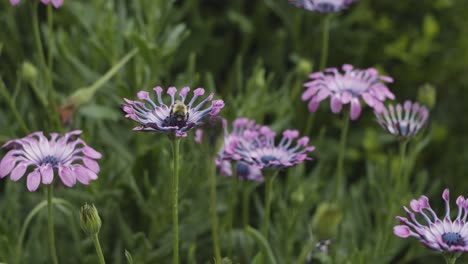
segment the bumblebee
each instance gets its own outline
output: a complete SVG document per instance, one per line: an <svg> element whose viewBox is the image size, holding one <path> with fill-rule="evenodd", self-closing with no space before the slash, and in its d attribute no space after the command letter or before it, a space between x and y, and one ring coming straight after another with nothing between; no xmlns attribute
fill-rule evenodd
<svg viewBox="0 0 468 264"><path fill-rule="evenodd" d="M189 115L187 107L185 104L178 100L176 100L171 108L169 115L169 124L173 126L178 126L179 128L185 126L186 123L189 117Z"/></svg>

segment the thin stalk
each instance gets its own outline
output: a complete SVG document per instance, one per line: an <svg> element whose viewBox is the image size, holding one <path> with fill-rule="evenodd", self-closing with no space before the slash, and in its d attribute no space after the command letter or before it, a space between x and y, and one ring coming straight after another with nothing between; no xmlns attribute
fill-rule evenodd
<svg viewBox="0 0 468 264"><path fill-rule="evenodd" d="M15 103L12 99L11 96L7 90L5 85L3 81L1 79L0 82L0 93L2 97L6 99L9 106L21 128L25 134L30 134L30 131L27 126L24 120L18 111Z"/></svg>
<svg viewBox="0 0 468 264"><path fill-rule="evenodd" d="M180 140L179 138L171 139L173 151L173 170L172 193L172 201L173 231L173 264L179 264L179 240L178 217L178 196L179 174L179 152Z"/></svg>
<svg viewBox="0 0 468 264"><path fill-rule="evenodd" d="M458 257L457 255L451 254L449 255L444 255L445 260L447 264L455 264Z"/></svg>
<svg viewBox="0 0 468 264"><path fill-rule="evenodd" d="M237 179L237 175L236 164L234 164L232 174L233 175L232 180L231 193L229 209L228 216L228 227L227 233L229 237L228 242L228 257L232 258L232 251L233 237L232 233L233 227L233 218L235 209L237 202L238 184L239 180Z"/></svg>
<svg viewBox="0 0 468 264"><path fill-rule="evenodd" d="M323 24L322 39L322 47L320 65L320 70L324 70L326 68L328 57L329 37L329 29L331 17L331 15L327 15L324 20Z"/></svg>
<svg viewBox="0 0 468 264"><path fill-rule="evenodd" d="M345 178L343 170L344 157L346 149L346 144L349 125L349 117L350 113L348 110L345 115L343 117L341 134L339 150L337 162L336 178L337 178L336 194L340 201L343 196L346 183L345 182Z"/></svg>
<svg viewBox="0 0 468 264"><path fill-rule="evenodd" d="M405 189L405 191L408 184L408 183L404 173L405 169L406 152L408 143L410 141L406 140L402 140L399 145L399 154L400 158L399 163L399 168L397 177L396 182L397 180L397 194L398 192L400 196L401 195L403 194L403 189Z"/></svg>
<svg viewBox="0 0 468 264"><path fill-rule="evenodd" d="M266 175L266 184L265 189L266 187L265 194L265 205L264 220L262 228L262 233L266 240L268 241L268 232L270 219L271 203L273 191L273 183L276 176L278 172L276 170L270 175Z"/></svg>
<svg viewBox="0 0 468 264"><path fill-rule="evenodd" d="M49 244L51 257L54 264L58 264L58 260L56 252L55 239L54 233L53 218L52 205L53 207L52 200L52 195L53 197L52 190L52 184L47 185L47 196L48 216L48 226Z"/></svg>
<svg viewBox="0 0 468 264"><path fill-rule="evenodd" d="M213 247L215 258L215 263L221 263L221 256L218 233L219 235L219 228L217 210L217 201L216 178L216 168L212 159L208 159L209 174L210 184L210 209L211 217L212 231Z"/></svg>
<svg viewBox="0 0 468 264"><path fill-rule="evenodd" d="M48 51L49 53L47 58L49 63L46 62L46 58L42 43L38 15L38 5L39 1L33 1L33 8L32 12L33 20L33 28L37 51L38 51L40 64L44 72L46 86L49 93L50 100L51 104L50 114L53 119L52 121L56 123L58 130L61 131L62 127L59 115L55 97L55 93L53 85L52 76L52 52L53 12L51 5L48 5L48 26L49 30L48 43Z"/></svg>
<svg viewBox="0 0 468 264"><path fill-rule="evenodd" d="M99 240L98 235L99 234L95 234L92 236L93 240L96 250L99 259L99 263L101 264L105 264L105 260L104 257Z"/></svg>
<svg viewBox="0 0 468 264"><path fill-rule="evenodd" d="M249 226L249 222L250 200L250 189L248 185L248 181L246 181L242 184L244 185L242 189L242 213L243 227L246 228Z"/></svg>

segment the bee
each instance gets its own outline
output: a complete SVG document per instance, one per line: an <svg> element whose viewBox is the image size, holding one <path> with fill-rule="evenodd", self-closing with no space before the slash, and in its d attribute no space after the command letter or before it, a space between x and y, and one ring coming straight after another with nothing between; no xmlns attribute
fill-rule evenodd
<svg viewBox="0 0 468 264"><path fill-rule="evenodd" d="M178 128L185 126L187 121L189 117L189 115L187 107L184 103L179 100L176 100L173 105L170 111L169 116L169 121L170 125L174 125L180 127Z"/></svg>

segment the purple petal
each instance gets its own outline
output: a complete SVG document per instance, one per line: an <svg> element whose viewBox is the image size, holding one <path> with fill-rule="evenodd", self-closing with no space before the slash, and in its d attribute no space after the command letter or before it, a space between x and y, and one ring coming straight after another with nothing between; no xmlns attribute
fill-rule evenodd
<svg viewBox="0 0 468 264"><path fill-rule="evenodd" d="M11 180L14 181L18 181L25 173L28 166L26 162L20 162L12 171L10 175Z"/></svg>
<svg viewBox="0 0 468 264"><path fill-rule="evenodd" d="M340 99L336 96L332 96L330 102L330 106L333 113L339 113L342 109L342 103Z"/></svg>
<svg viewBox="0 0 468 264"><path fill-rule="evenodd" d="M18 5L20 1L21 0L10 0L10 4L14 6Z"/></svg>
<svg viewBox="0 0 468 264"><path fill-rule="evenodd" d="M355 98L354 97L351 101L350 116L351 120L355 120L360 116L361 112L361 106L359 100Z"/></svg>
<svg viewBox="0 0 468 264"><path fill-rule="evenodd" d="M99 165L95 160L84 157L82 159L86 167L88 168L95 173L97 173L101 170L100 169Z"/></svg>
<svg viewBox="0 0 468 264"><path fill-rule="evenodd" d="M12 151L11 151L7 153L1 161L0 164L0 178L2 178L9 174L15 166L17 159L13 156Z"/></svg>
<svg viewBox="0 0 468 264"><path fill-rule="evenodd" d="M406 238L410 236L411 234L411 232L408 226L404 225L398 225L393 228L393 231L395 235L402 238Z"/></svg>
<svg viewBox="0 0 468 264"><path fill-rule="evenodd" d="M95 180L97 179L97 175L95 173L88 169L82 166L76 166L75 168L76 176L77 180L81 183L87 185L91 180Z"/></svg>
<svg viewBox="0 0 468 264"><path fill-rule="evenodd" d="M52 0L52 3L55 8L58 8L62 6L63 4L63 0Z"/></svg>
<svg viewBox="0 0 468 264"><path fill-rule="evenodd" d="M67 166L60 166L58 170L59 176L62 181L67 187L71 187L76 184L76 177L74 172Z"/></svg>
<svg viewBox="0 0 468 264"><path fill-rule="evenodd" d="M88 146L85 146L82 150L83 153L90 158L95 159L100 159L102 157L101 153L98 152L92 148Z"/></svg>
<svg viewBox="0 0 468 264"><path fill-rule="evenodd" d="M40 171L42 178L42 183L47 185L52 183L54 174L53 173L53 169L50 165L46 165L41 167L40 166Z"/></svg>
<svg viewBox="0 0 468 264"><path fill-rule="evenodd" d="M27 187L30 192L32 192L36 191L40 183L41 178L38 169L36 169L27 176Z"/></svg>

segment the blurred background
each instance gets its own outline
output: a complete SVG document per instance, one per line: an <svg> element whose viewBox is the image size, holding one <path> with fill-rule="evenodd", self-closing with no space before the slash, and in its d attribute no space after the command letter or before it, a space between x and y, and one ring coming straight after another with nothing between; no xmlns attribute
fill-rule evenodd
<svg viewBox="0 0 468 264"><path fill-rule="evenodd" d="M410 183L404 196L394 197L390 178L398 164L398 141L384 132L377 124L371 109L365 107L359 120L351 122L344 169L347 177L346 203L338 205L331 199L339 140L341 116L333 114L326 100L315 114L311 114L300 97L309 73L317 70L321 56L322 30L326 15L310 12L290 5L286 0L232 1L204 0L149 0L131 1L121 0L65 1L61 8L50 11L42 4L36 12L31 0L23 0L16 8L4 0L0 4L0 143L26 135L26 131L56 132L59 117L64 131L80 129L86 142L104 155L98 180L87 186L65 187L56 181L55 196L68 201L70 206L55 207L55 228L59 259L64 263L97 263L92 242L79 228L78 208L86 202L95 203L103 222L100 237L107 263L126 263L125 250L131 254L135 263L171 263L172 250L170 142L165 135L133 132L134 123L124 118L119 106L125 98L134 99L139 90L150 90L154 85L204 87L227 103L220 114L231 122L235 117L246 116L280 131L293 127L308 135L316 149L311 162L282 172L275 185L269 243L279 263L333 263L440 263L443 258L413 239L404 240L393 236L394 216L404 214L403 206L423 194L428 195L434 208L443 215L442 190L450 187L453 207L456 196L466 194L468 189L466 162L468 158L468 119L464 117L468 110L468 2L463 0L359 1L342 12L330 15L328 67L339 67L348 62L358 68L374 67L396 81L388 86L397 97L396 101L416 100L431 108L430 123L423 133L409 144ZM180 186L180 241L181 263L214 263L210 228L207 172L212 164L209 152L195 144L193 131L182 143L182 162ZM0 181L0 261L14 264L19 233L29 212L45 198L43 185L34 193L28 193L24 179L14 183L6 178ZM232 179L218 176L218 213L221 222L222 256L228 256L227 243L232 234L234 238L231 260L235 263L250 263L260 248L243 228L241 219L234 218L233 234L226 233L226 220L232 189ZM48 263L47 215L44 209L27 226L20 263ZM243 208L241 199L245 195L250 206L250 226L259 227L262 219L264 185L243 182L238 186L236 216ZM51 53L53 94L41 63L34 34L34 14L38 14L39 28L46 54ZM328 252L320 252L314 245L324 239L333 239ZM51 12L54 19L52 35L46 25Z"/></svg>

